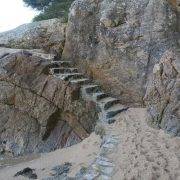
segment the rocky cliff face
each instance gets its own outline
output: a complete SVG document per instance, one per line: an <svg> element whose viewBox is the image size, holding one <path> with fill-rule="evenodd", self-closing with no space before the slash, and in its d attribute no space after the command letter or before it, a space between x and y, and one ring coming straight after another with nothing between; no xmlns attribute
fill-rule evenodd
<svg viewBox="0 0 180 180"><path fill-rule="evenodd" d="M145 97L146 103L148 107L149 119L152 124L164 129L168 132L174 134L172 135L176 135L180 136L180 60L179 62L180 56L175 56L174 52L168 51L162 56L162 57L159 63L155 65L153 69L153 73L148 83L147 89Z"/></svg>
<svg viewBox="0 0 180 180"><path fill-rule="evenodd" d="M13 30L2 33L0 33L0 46L8 47L12 48L33 49L43 49L47 52L55 54L61 54L64 46L65 40L65 33L66 25L62 20L58 19L53 19L49 20L44 21L27 24L22 25Z"/></svg>
<svg viewBox="0 0 180 180"><path fill-rule="evenodd" d="M121 97L122 101L126 103L137 104L144 104L143 99L146 89L146 84L155 64L159 62L164 53L169 49L177 49L177 17L174 1L172 5L164 0L160 1L154 0L117 0L113 1L107 0L100 1L100 0L93 1L89 0L77 0L72 5L70 13L66 36L66 42L63 57L69 59L75 60L80 66L84 65L83 70L88 72L92 76L103 84L105 88L111 91L111 93Z"/></svg>
<svg viewBox="0 0 180 180"><path fill-rule="evenodd" d="M103 84L104 88L121 98L121 102L137 105L147 105L150 116L149 122L154 122L158 126L176 135L180 134L179 109L179 95L180 91L179 86L179 58L178 53L180 45L179 25L179 1L151 0L117 0L113 1L107 0L97 1L85 0L77 0L72 4L66 35L66 41L63 56L66 59L73 59L83 71L85 71L95 79Z"/></svg>
<svg viewBox="0 0 180 180"><path fill-rule="evenodd" d="M21 155L26 153L39 152L47 152L59 148L69 146L82 140L93 130L97 117L96 111L93 103L85 103L79 95L79 87L76 85L70 85L66 82L53 77L54 76L49 75L49 68L50 60L47 55L36 51L13 50L1 49L0 60L0 115L0 153L2 154Z"/></svg>
<svg viewBox="0 0 180 180"><path fill-rule="evenodd" d="M129 108L129 106L143 106L147 108L148 114L148 123L176 136L180 136L180 17L180 1L170 0L75 0L70 10L69 21L67 26L57 19L24 25L14 30L0 34L0 56L0 161L0 169L6 160L12 157L30 153L47 152L72 145L79 142L88 136L93 130L102 137L101 146L92 135L93 141L87 139L85 143L67 149L55 153L50 156L25 164L31 166L22 168L16 166L4 169L0 173L3 180L18 174L31 177L34 175L39 178L43 173L47 180L50 173L53 179L69 179L67 175L71 164L70 157L72 160L73 170L78 168L74 161L80 162L81 169L75 174L75 179L117 179L119 175L128 179L141 179L140 177L147 179L179 179L179 157L180 141L179 137L172 138L161 130L153 129L146 124L146 109ZM54 163L59 163L56 154L60 154L61 162L65 165L57 166L58 170L57 174L52 173ZM84 161L87 157L89 164L84 167ZM89 146L97 146L95 151ZM42 162L47 165L42 167ZM102 84L105 90L101 89ZM79 73L79 69L84 73ZM69 167L64 167L67 163ZM5 47L16 48L11 49Z"/></svg>
<svg viewBox="0 0 180 180"><path fill-rule="evenodd" d="M48 74L49 61L54 57L38 50L34 50L34 48L40 48L55 55L62 56L62 59L71 60L84 72L100 83L111 94L120 98L121 103L140 106L147 106L149 114L149 122L157 127L163 128L174 135L180 135L179 88L179 68L180 70L179 52L180 40L179 1L151 0L117 0L113 1L107 0L76 0L72 5L69 16L69 21L67 26L59 20L55 19L21 26L14 30L0 34L0 45L7 47L33 49L24 51L16 49L0 49L0 110L1 114L0 121L0 148L2 153L7 152L16 155L31 152L40 152L49 151L60 147L64 147L80 141L90 133L94 126L97 116L93 103L85 103L79 95L79 86L71 86L67 83L56 79Z"/></svg>

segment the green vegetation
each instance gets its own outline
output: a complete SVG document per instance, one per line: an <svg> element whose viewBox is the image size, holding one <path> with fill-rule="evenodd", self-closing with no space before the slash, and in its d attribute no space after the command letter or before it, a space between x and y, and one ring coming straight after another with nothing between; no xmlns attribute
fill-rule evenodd
<svg viewBox="0 0 180 180"><path fill-rule="evenodd" d="M34 18L33 21L38 21L50 19L55 18L63 18L66 22L68 18L68 15L69 9L71 5L74 0L23 0L27 5L33 8L41 11L41 13Z"/></svg>

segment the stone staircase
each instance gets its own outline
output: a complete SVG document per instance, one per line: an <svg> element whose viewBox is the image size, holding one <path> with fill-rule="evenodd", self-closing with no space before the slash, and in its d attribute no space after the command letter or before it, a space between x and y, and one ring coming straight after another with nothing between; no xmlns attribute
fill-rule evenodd
<svg viewBox="0 0 180 180"><path fill-rule="evenodd" d="M100 134L102 138L102 143L100 151L98 156L86 170L82 170L76 175L75 179L82 180L95 180L93 179L102 180L106 180L110 179L113 174L115 165L109 157L110 154L115 152L116 148L120 141L118 134L115 133L110 125L118 119L118 115L122 112L128 110L128 107L121 104L119 99L111 97L111 96L103 91L100 85L93 83L93 81L82 74L78 72L78 69L74 67L73 63L71 61L67 61L55 60L51 62L50 74L57 78L62 80L67 81L71 84L76 84L80 86L81 96L86 101L93 101L96 105L99 112L99 119L96 128L96 133Z"/></svg>
<svg viewBox="0 0 180 180"><path fill-rule="evenodd" d="M100 110L99 116L99 120L110 124L111 123L115 121L118 116L119 113L128 109L128 107L123 106L117 98L110 97L108 93L103 92L102 88L98 84L94 84L90 79L86 77L82 74L78 72L78 69L73 67L73 63L70 61L59 61L55 60L57 61L52 61L51 65L50 74L62 80L67 81L71 84L76 84L80 85L81 89L81 94L83 98L84 99L88 101L92 101L96 103L97 106Z"/></svg>

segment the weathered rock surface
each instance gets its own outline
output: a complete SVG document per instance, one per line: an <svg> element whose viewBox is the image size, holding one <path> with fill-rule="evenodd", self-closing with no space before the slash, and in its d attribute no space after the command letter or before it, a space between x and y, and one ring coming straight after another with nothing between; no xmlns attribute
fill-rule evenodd
<svg viewBox="0 0 180 180"><path fill-rule="evenodd" d="M176 54L170 51L167 51L163 56L158 64L155 65L153 69L153 73L148 84L148 85L146 93L144 100L145 99L147 103L150 122L154 125L156 125L161 128L165 129L167 132L180 136L180 56L176 56Z"/></svg>
<svg viewBox="0 0 180 180"><path fill-rule="evenodd" d="M43 49L48 52L55 54L61 54L64 46L65 40L65 34L66 24L61 21L63 20L57 19L52 19L48 20L26 24L20 26L15 29L6 32L0 33L0 46L8 47L12 48L29 49Z"/></svg>
<svg viewBox="0 0 180 180"><path fill-rule="evenodd" d="M28 25L25 35L19 36L18 29L7 33L7 38L0 37L3 46L18 48L27 43L23 48L41 48L55 55L44 54L43 50L0 49L0 156L9 154L15 156L29 153L50 151L77 143L89 135L94 128L97 119L100 118L95 131L102 139L101 145L96 142L87 141L87 144L83 144L72 147L72 151L68 148L53 154L31 162L22 167L3 168L0 176L23 176L31 178L40 178L43 173L44 179L137 179L179 179L179 147L179 138L173 138L163 132L147 126L145 109L130 109L121 103L141 105L147 105L150 123L180 137L180 85L179 72L180 68L179 43L179 18L178 10L179 3L175 1L155 0L75 0L72 6L66 36L66 44L64 50L65 34L53 29L48 35L50 23L57 20L50 20L45 34L42 27L38 30L38 34L34 40L28 38L27 34L36 34L38 25ZM86 72L103 85L105 89L110 90L112 94L118 96L120 100L101 89L101 86L79 72L72 62L55 59L50 66L50 62L57 54L61 55L63 50L63 59L73 60L81 70ZM72 173L72 169L77 166L76 161L81 158L80 166L84 165L84 159L88 164L91 156L91 163ZM85 151L92 146L98 146L95 150ZM59 163L59 156L63 164ZM63 40L58 35L63 35ZM22 40L17 40L17 35ZM99 111L97 116L96 107ZM43 168L40 164L45 164ZM49 66L51 70L49 75ZM47 174L49 169L51 173Z"/></svg>
<svg viewBox="0 0 180 180"><path fill-rule="evenodd" d="M41 152L45 152L71 145L80 141L84 138L87 137L94 127L97 117L96 111L93 103L87 103L83 101L79 95L79 85L70 85L66 82L49 75L49 68L50 60L41 57L28 51L21 50L20 52L5 54L1 53L0 64L0 123L0 148L2 149L1 153L4 154L9 153L13 155L21 155L26 153Z"/></svg>
<svg viewBox="0 0 180 180"><path fill-rule="evenodd" d="M69 21L66 32L66 41L63 56L64 59L72 59L78 64L82 71L85 71L95 79L103 84L104 88L121 98L121 102L128 103L135 105L148 105L149 115L149 122L176 135L180 135L179 97L179 72L180 68L179 64L180 34L180 12L179 1L173 0L168 1L164 0L159 1L153 0L117 0L113 1L107 0L100 1L82 0L76 0L73 4L70 12Z"/></svg>
<svg viewBox="0 0 180 180"><path fill-rule="evenodd" d="M113 1L107 0L98 0L94 1L90 0L76 0L73 4L70 12L68 26L66 32L66 41L63 56L64 59L72 59L81 67L83 71L87 71L90 75L102 83L106 89L110 90L111 93L121 97L123 102L134 104L144 104L143 98L146 90L146 84L155 64L159 62L164 53L169 49L177 49L179 36L178 31L178 15L176 9L178 6L178 2L174 1L156 0L117 0Z"/></svg>

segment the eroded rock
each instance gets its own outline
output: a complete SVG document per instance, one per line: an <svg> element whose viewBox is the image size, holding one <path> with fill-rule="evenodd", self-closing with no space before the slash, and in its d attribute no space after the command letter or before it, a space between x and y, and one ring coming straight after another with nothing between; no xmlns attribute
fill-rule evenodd
<svg viewBox="0 0 180 180"><path fill-rule="evenodd" d="M149 121L152 124L164 129L168 132L174 134L172 135L176 135L180 136L180 72L180 56L176 55L175 53L171 51L167 51L161 59L159 63L155 65L153 69L153 73L148 85L145 97L145 99L147 103L149 116L150 116Z"/></svg>
<svg viewBox="0 0 180 180"><path fill-rule="evenodd" d="M78 94L79 90L79 85L70 85L66 82L49 75L49 68L50 60L38 56L28 51L21 51L10 54L0 59L0 115L1 113L0 122L0 143L4 152L14 155L19 155L36 152L46 152L71 145L81 141L83 139L93 130L97 119L97 115L94 104L84 102Z"/></svg>

